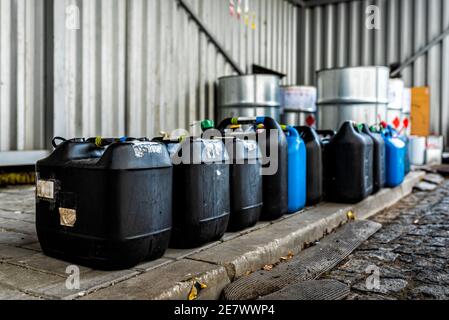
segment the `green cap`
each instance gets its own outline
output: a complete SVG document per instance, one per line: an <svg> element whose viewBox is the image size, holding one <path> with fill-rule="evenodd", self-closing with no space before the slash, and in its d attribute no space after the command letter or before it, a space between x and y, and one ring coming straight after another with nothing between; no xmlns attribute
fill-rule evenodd
<svg viewBox="0 0 449 320"><path fill-rule="evenodd" d="M208 119L201 122L201 128L204 132L205 131L209 129L213 129L215 127L214 122L215 121L211 120Z"/></svg>

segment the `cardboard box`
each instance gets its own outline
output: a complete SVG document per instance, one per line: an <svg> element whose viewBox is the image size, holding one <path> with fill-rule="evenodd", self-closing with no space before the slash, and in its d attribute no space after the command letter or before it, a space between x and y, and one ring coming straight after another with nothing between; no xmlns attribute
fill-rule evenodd
<svg viewBox="0 0 449 320"><path fill-rule="evenodd" d="M430 133L430 87L416 87L412 89L412 96L411 119L412 124L411 135L422 136L428 137Z"/></svg>

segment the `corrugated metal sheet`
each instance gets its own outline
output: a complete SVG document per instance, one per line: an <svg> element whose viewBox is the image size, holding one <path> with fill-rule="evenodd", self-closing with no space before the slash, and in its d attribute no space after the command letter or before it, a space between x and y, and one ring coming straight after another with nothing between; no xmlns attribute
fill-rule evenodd
<svg viewBox="0 0 449 320"><path fill-rule="evenodd" d="M362 0L314 7L300 10L300 18L302 29L301 42L299 46L299 51L302 55L299 62L300 73L298 79L300 84L315 85L315 71L323 68L366 65L387 65L391 63L404 61L449 27L449 0ZM431 131L449 136L449 77L449 37L442 42L436 45L424 56L420 58L402 73L407 86L420 86L427 85L431 87ZM380 8L381 30L370 30L365 27L366 15L365 10L370 5L376 5Z"/></svg>
<svg viewBox="0 0 449 320"><path fill-rule="evenodd" d="M44 0L0 0L0 151L15 150L31 150L44 148L44 120L43 85L44 75L43 68L44 64L43 47L43 28Z"/></svg>
<svg viewBox="0 0 449 320"><path fill-rule="evenodd" d="M45 135L82 136L98 135L115 136L124 134L153 136L159 131L188 126L192 121L214 116L214 83L218 77L235 73L229 64L174 0L54 0L54 12L45 11L45 0L0 0L0 151L41 149L46 146ZM248 0L257 30L229 15L229 0L187 0L242 68L247 70L253 62L289 74L284 83L315 84L315 70L327 67L384 64L404 60L449 26L449 0L364 0L334 4L299 10L286 1L276 0ZM449 39L447 38L402 72L408 86L430 85L432 97L432 130L449 136L449 74ZM379 5L381 12L381 30L369 30L365 27L366 7L372 4ZM44 20L54 19L54 55L48 55L44 61ZM48 59L52 59L54 96L44 104L45 62L49 64ZM80 9L80 30L66 29L67 8L72 5Z"/></svg>
<svg viewBox="0 0 449 320"><path fill-rule="evenodd" d="M235 73L230 66L175 0L57 0L55 4L55 60L54 75L55 79L54 116L55 134L65 136L117 136L125 134L133 136L153 136L161 130L169 131L178 128L187 128L192 121L214 117L214 83L218 77ZM296 83L297 69L297 8L286 1L272 0L249 0L250 16L249 26L229 15L229 0L189 0L188 2L227 50L245 71L253 62L288 74L285 83ZM65 29L65 12L70 5L79 7L81 22L80 30ZM255 25L255 31L251 26L253 21Z"/></svg>

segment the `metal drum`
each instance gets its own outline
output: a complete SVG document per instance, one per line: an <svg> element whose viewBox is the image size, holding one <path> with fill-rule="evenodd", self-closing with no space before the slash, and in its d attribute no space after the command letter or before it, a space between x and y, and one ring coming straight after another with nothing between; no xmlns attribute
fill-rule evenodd
<svg viewBox="0 0 449 320"><path fill-rule="evenodd" d="M307 86L283 86L281 89L281 101L283 112L281 118L283 124L294 126L308 126L314 128L316 127L316 107L317 91L315 87Z"/></svg>
<svg viewBox="0 0 449 320"><path fill-rule="evenodd" d="M318 127L323 130L327 129L336 130L346 121L350 120L371 125L385 119L388 105L389 71L388 67L376 66L370 66L366 67L355 67L331 69L322 70L317 72L318 96Z"/></svg>
<svg viewBox="0 0 449 320"><path fill-rule="evenodd" d="M387 104L377 104L374 103L370 104L347 104L325 105L320 105L318 108L318 125L321 130L338 130L345 121L351 120L360 123L365 123L369 125L373 125L379 123L379 119L385 119L387 111Z"/></svg>
<svg viewBox="0 0 449 320"><path fill-rule="evenodd" d="M389 125L398 130L398 129L402 128L402 122L404 91L404 81L400 79L389 79L389 101L386 120Z"/></svg>
<svg viewBox="0 0 449 320"><path fill-rule="evenodd" d="M403 98L402 119L404 127L404 133L408 136L412 135L411 134L411 125L412 127L411 118L411 111L412 97L411 88L405 88L404 91Z"/></svg>
<svg viewBox="0 0 449 320"><path fill-rule="evenodd" d="M245 117L268 116L280 122L280 78L274 75L254 74L255 75L229 76L219 78L218 83L218 100L216 116L217 122L230 117Z"/></svg>

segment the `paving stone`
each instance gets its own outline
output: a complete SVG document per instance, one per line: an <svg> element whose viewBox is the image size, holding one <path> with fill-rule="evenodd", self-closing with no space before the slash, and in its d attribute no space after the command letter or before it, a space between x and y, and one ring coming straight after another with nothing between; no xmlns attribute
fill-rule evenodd
<svg viewBox="0 0 449 320"><path fill-rule="evenodd" d="M30 269L41 271L52 274L59 275L62 277L68 277L67 267L74 265L73 263L67 262L49 257L41 253L35 253L35 254L28 256L7 261L9 262L7 263L16 265ZM81 266L78 266L81 275L91 270L92 269Z"/></svg>
<svg viewBox="0 0 449 320"><path fill-rule="evenodd" d="M18 220L7 219L0 217L0 229L8 231L26 234L31 235L35 235L36 233L35 224L34 222L30 222Z"/></svg>
<svg viewBox="0 0 449 320"><path fill-rule="evenodd" d="M423 268L423 271L417 274L415 278L415 280L419 281L423 283L434 285L440 285L449 286L449 276L446 272L440 271L439 272L431 269L429 270L431 271L425 271L430 269L429 268Z"/></svg>
<svg viewBox="0 0 449 320"><path fill-rule="evenodd" d="M361 291L376 293L385 294L392 293L396 293L401 291L407 287L408 283L406 280L402 279L382 279L381 277L380 283L380 287L378 288L371 288L365 284L367 283L365 282L360 282L354 285L352 288Z"/></svg>
<svg viewBox="0 0 449 320"><path fill-rule="evenodd" d="M125 280L138 275L139 271L133 270L105 271L89 270L85 272L81 272L79 279L79 288L74 288L71 286L67 286L67 282L71 285L74 283L69 280L67 273L64 278L54 283L46 284L34 287L29 291L35 295L43 295L59 299L76 299L85 296L91 292L103 288L108 287Z"/></svg>
<svg viewBox="0 0 449 320"><path fill-rule="evenodd" d="M31 242L33 243L24 244L26 245L22 245L19 247L31 250L38 252L42 252L42 249L39 242Z"/></svg>
<svg viewBox="0 0 449 320"><path fill-rule="evenodd" d="M221 243L221 241L216 241L204 245L200 247L196 248L184 249L168 248L164 254L164 258L179 260L200 252L213 247Z"/></svg>
<svg viewBox="0 0 449 320"><path fill-rule="evenodd" d="M0 209L0 218L7 219L22 221L30 222L31 223L35 223L35 216L34 212L30 213L31 212L12 211L8 211Z"/></svg>
<svg viewBox="0 0 449 320"><path fill-rule="evenodd" d="M376 250L378 251L363 252L362 255L366 258L373 258L382 261L393 262L397 261L396 260L399 256L399 254L394 253L390 251L384 250Z"/></svg>
<svg viewBox="0 0 449 320"><path fill-rule="evenodd" d="M269 222L258 222L256 225L250 228L246 229L242 231L236 232L229 232L225 233L225 234L221 240L224 241L228 241L236 238L242 235L244 235L255 231L268 226L272 223Z"/></svg>
<svg viewBox="0 0 449 320"><path fill-rule="evenodd" d="M25 293L21 291L2 284L0 284L0 300L39 300L39 298Z"/></svg>
<svg viewBox="0 0 449 320"><path fill-rule="evenodd" d="M222 290L230 281L227 275L225 268L207 263L190 260L181 260L142 274L88 295L81 299L89 299L93 300L102 299L134 299L138 300L159 299L167 299L186 300L193 284L193 278L198 278L196 279L208 287L200 291L198 299L218 299Z"/></svg>
<svg viewBox="0 0 449 320"><path fill-rule="evenodd" d="M372 301L383 300L392 301L397 300L396 298L379 294L372 294L374 293L364 294L353 293L348 296L347 300L357 300Z"/></svg>
<svg viewBox="0 0 449 320"><path fill-rule="evenodd" d="M2 244L15 245L19 246L21 245L25 245L36 242L37 241L37 237L33 235L21 234L21 233L6 231L0 229L0 243Z"/></svg>
<svg viewBox="0 0 449 320"><path fill-rule="evenodd" d="M29 198L28 201L25 197L19 196L21 197L16 197L8 196L10 197L0 199L0 209L3 209L4 211L21 212L21 213L28 212L30 213L35 212L35 208L34 197L31 202Z"/></svg>
<svg viewBox="0 0 449 320"><path fill-rule="evenodd" d="M415 189L419 190L420 191L433 191L437 189L439 187L435 184L431 183L423 181L424 182L421 182L416 185L415 184Z"/></svg>
<svg viewBox="0 0 449 320"><path fill-rule="evenodd" d="M429 286L431 285L424 285L416 287L412 290L411 294L412 294L411 298L418 299L428 299L447 300L449 297L449 287L445 286L435 285Z"/></svg>
<svg viewBox="0 0 449 320"><path fill-rule="evenodd" d="M145 262L143 262L132 269L139 271L145 271L143 272L149 271L167 264L170 263L174 262L174 260L172 259L165 258L161 258L153 261Z"/></svg>
<svg viewBox="0 0 449 320"><path fill-rule="evenodd" d="M46 285L47 285L61 281L61 277L24 268L18 268L17 266L4 263L0 263L0 283L9 287L16 288L22 290L29 290Z"/></svg>
<svg viewBox="0 0 449 320"><path fill-rule="evenodd" d="M35 252L31 250L24 249L12 246L0 244L0 261L3 261L8 259L19 258L30 256L34 254Z"/></svg>
<svg viewBox="0 0 449 320"><path fill-rule="evenodd" d="M426 176L425 174L424 181L425 181L439 185L443 183L445 180L446 179L442 176L438 174L427 174Z"/></svg>

